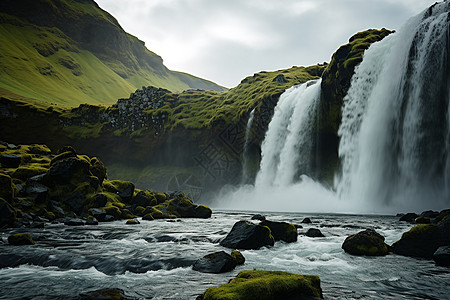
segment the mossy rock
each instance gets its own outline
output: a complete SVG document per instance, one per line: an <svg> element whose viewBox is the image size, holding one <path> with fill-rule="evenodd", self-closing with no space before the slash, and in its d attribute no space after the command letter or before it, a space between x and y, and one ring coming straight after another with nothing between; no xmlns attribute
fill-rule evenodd
<svg viewBox="0 0 450 300"><path fill-rule="evenodd" d="M0 173L0 198L2 198L8 202L11 203L11 202L14 197L15 191L12 179L11 177L5 174Z"/></svg>
<svg viewBox="0 0 450 300"><path fill-rule="evenodd" d="M379 256L387 255L389 251L387 246L384 242L385 238L372 229L368 229L355 234L350 236L346 238L342 246L345 252L354 255Z"/></svg>
<svg viewBox="0 0 450 300"><path fill-rule="evenodd" d="M231 253L231 257L235 260L237 265L243 265L245 262L245 258L240 251L236 250L233 250Z"/></svg>
<svg viewBox="0 0 450 300"><path fill-rule="evenodd" d="M50 170L47 168L41 166L43 165L35 164L30 164L25 166L21 166L15 170L12 176L15 178L17 178L25 181L26 180L37 175L43 174L48 172Z"/></svg>
<svg viewBox="0 0 450 300"><path fill-rule="evenodd" d="M167 199L167 197L165 193L159 192L154 192L154 197L155 197L157 201L157 205L158 204L165 202Z"/></svg>
<svg viewBox="0 0 450 300"><path fill-rule="evenodd" d="M441 245L440 239L441 238L438 226L435 224L421 224L415 226L408 231L403 234L400 240L396 242L392 245L394 253L407 256L420 257L431 259L434 253Z"/></svg>
<svg viewBox="0 0 450 300"><path fill-rule="evenodd" d="M71 151L66 151L68 152L64 152L57 155L52 158L50 164L51 166L55 164L58 161L71 157L77 157L77 155L76 153Z"/></svg>
<svg viewBox="0 0 450 300"><path fill-rule="evenodd" d="M271 231L272 235L276 241L282 240L283 241L288 242L288 243L297 241L298 235L297 228L292 224L284 222L277 222L265 220L260 223L260 225L265 226L267 226Z"/></svg>
<svg viewBox="0 0 450 300"><path fill-rule="evenodd" d="M123 290L116 288L106 288L108 289L103 289L91 291L83 293L80 294L80 300L125 300L130 299L125 296L125 295Z"/></svg>
<svg viewBox="0 0 450 300"><path fill-rule="evenodd" d="M130 202L134 194L135 185L132 182L119 180L104 180L103 185L104 189L108 192L117 194L125 202Z"/></svg>
<svg viewBox="0 0 450 300"><path fill-rule="evenodd" d="M243 300L252 299L267 300L290 299L297 299L310 297L313 298L323 298L319 277L311 275L301 275L278 271L261 271L255 270L253 271L242 271L233 279L228 283L220 286L207 289L203 295L203 300Z"/></svg>
<svg viewBox="0 0 450 300"><path fill-rule="evenodd" d="M80 156L75 157L71 157L60 160L54 163L49 170L47 178L51 186L60 185L76 185L81 182L85 182L87 177L92 176L90 172L90 164L87 160Z"/></svg>
<svg viewBox="0 0 450 300"><path fill-rule="evenodd" d="M122 215L122 211L118 207L114 206L105 206L107 207L102 207L103 210L105 210L106 214L109 215L113 216L116 220L121 219Z"/></svg>
<svg viewBox="0 0 450 300"><path fill-rule="evenodd" d="M122 209L122 213L121 218L124 219L134 219L135 216L134 215L130 210L126 209Z"/></svg>
<svg viewBox="0 0 450 300"><path fill-rule="evenodd" d="M102 184L104 180L107 176L106 168L104 164L96 157L93 157L90 162L91 164L90 170L93 176L96 176L99 180L100 184Z"/></svg>
<svg viewBox="0 0 450 300"><path fill-rule="evenodd" d="M31 154L48 155L50 155L52 152L50 148L46 145L40 144L33 144L28 146L27 152Z"/></svg>
<svg viewBox="0 0 450 300"><path fill-rule="evenodd" d="M8 237L8 243L12 245L33 245L34 243L34 242L30 234L28 233L16 233L18 234L13 234Z"/></svg>
<svg viewBox="0 0 450 300"><path fill-rule="evenodd" d="M158 204L157 197L156 199L155 194L147 190L143 190L145 191L139 191L133 198L130 203L132 205L144 207L150 206L154 206Z"/></svg>
<svg viewBox="0 0 450 300"><path fill-rule="evenodd" d="M212 212L211 208L205 205L198 205L195 209L195 217L198 218L210 218L212 214Z"/></svg>
<svg viewBox="0 0 450 300"><path fill-rule="evenodd" d="M141 206L137 206L134 210L134 212L136 215L141 217L144 216L145 208Z"/></svg>
<svg viewBox="0 0 450 300"><path fill-rule="evenodd" d="M417 224L429 224L431 223L431 219L428 217L418 217L413 221Z"/></svg>
<svg viewBox="0 0 450 300"><path fill-rule="evenodd" d="M154 207L151 207L151 212L147 213L154 219L164 219L169 217L160 210Z"/></svg>

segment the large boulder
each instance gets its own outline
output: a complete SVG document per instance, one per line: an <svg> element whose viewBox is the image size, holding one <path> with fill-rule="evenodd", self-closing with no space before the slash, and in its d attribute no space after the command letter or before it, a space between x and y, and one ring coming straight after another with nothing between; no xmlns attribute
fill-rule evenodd
<svg viewBox="0 0 450 300"><path fill-rule="evenodd" d="M242 271L233 279L229 283L207 289L200 299L207 300L212 300L227 299L240 300L255 299L262 300L285 299L312 299L323 298L319 277L311 275L301 275L278 271L262 271L255 270L251 271Z"/></svg>
<svg viewBox="0 0 450 300"><path fill-rule="evenodd" d="M104 180L107 176L106 172L106 168L102 162L96 157L93 157L90 162L91 166L90 165L90 170L93 176L95 176L99 179L99 183L102 184Z"/></svg>
<svg viewBox="0 0 450 300"><path fill-rule="evenodd" d="M439 247L433 255L433 259L436 263L437 265L442 266L449 267L450 265L450 245L446 245L448 246L443 246Z"/></svg>
<svg viewBox="0 0 450 300"><path fill-rule="evenodd" d="M293 242L297 241L298 234L297 229L294 225L289 223L283 222L277 222L265 220L261 222L260 221L260 225L265 226L267 226L271 231L273 237L274 237L275 241L277 241L281 240L290 243L288 242Z"/></svg>
<svg viewBox="0 0 450 300"><path fill-rule="evenodd" d="M357 255L378 256L387 255L389 251L388 246L384 243L385 238L372 229L366 229L366 230L350 236L346 238L342 246L345 252L353 255Z"/></svg>
<svg viewBox="0 0 450 300"><path fill-rule="evenodd" d="M102 222L104 221L107 214L105 210L104 209L96 208L92 208L88 210L89 214L90 215L97 219L98 221Z"/></svg>
<svg viewBox="0 0 450 300"><path fill-rule="evenodd" d="M221 252L210 253L199 259L195 262L193 266L193 270L205 273L221 273L228 272L232 270L236 267L237 263L235 259L229 254L223 251L219 251Z"/></svg>
<svg viewBox="0 0 450 300"><path fill-rule="evenodd" d="M235 223L229 234L220 242L220 246L221 245L228 248L237 249L257 249L264 246L274 246L274 239L269 228L265 226L257 225L247 221L242 220Z"/></svg>
<svg viewBox="0 0 450 300"><path fill-rule="evenodd" d="M86 177L91 176L90 170L90 163L85 159L81 157L69 157L64 159L56 161L51 167L47 175L47 179L51 185L67 185L75 182L74 181L80 182L81 181L85 181Z"/></svg>
<svg viewBox="0 0 450 300"><path fill-rule="evenodd" d="M0 198L0 228L10 226L15 222L17 221L15 209L6 201L4 199Z"/></svg>
<svg viewBox="0 0 450 300"><path fill-rule="evenodd" d="M109 181L105 181L103 185L106 191L112 193L117 194L124 202L129 203L131 200L134 194L135 186L132 182L126 181L116 180L113 180Z"/></svg>
<svg viewBox="0 0 450 300"><path fill-rule="evenodd" d="M142 206L140 207L154 206L158 204L157 200L154 194L147 190L143 190L145 191L139 191L133 198L130 203L133 207L137 207Z"/></svg>
<svg viewBox="0 0 450 300"><path fill-rule="evenodd" d="M318 229L314 228L310 228L310 230L309 228L305 234L308 237L314 237L312 238L319 237L324 237L323 233Z"/></svg>
<svg viewBox="0 0 450 300"><path fill-rule="evenodd" d="M13 234L8 237L8 243L12 245L33 245L34 243L34 242L30 234L28 233L16 233L18 234Z"/></svg>
<svg viewBox="0 0 450 300"><path fill-rule="evenodd" d="M410 213L406 213L406 214L401 216L399 220L399 221L410 222L414 222L414 220L419 216L415 213L411 212Z"/></svg>

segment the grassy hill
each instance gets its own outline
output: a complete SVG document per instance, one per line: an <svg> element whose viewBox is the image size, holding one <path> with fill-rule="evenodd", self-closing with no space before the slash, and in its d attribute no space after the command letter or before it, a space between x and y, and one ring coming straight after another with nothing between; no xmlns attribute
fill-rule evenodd
<svg viewBox="0 0 450 300"><path fill-rule="evenodd" d="M137 88L150 85L164 88L176 92L192 88L219 91L223 91L223 88L211 82L188 74L171 71L164 66L161 57L148 50L142 41L124 31L113 17L99 7L93 0L2 0L0 6L0 96L6 96L12 93L25 97L45 102L69 106L75 106L82 103L113 103L117 98L126 97Z"/></svg>

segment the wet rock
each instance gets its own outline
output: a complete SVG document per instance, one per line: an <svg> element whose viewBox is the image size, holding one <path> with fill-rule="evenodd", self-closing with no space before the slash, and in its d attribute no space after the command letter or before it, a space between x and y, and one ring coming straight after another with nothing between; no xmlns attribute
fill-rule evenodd
<svg viewBox="0 0 450 300"><path fill-rule="evenodd" d="M64 210L62 209L57 201L50 201L48 206L48 210L49 210L54 213L57 218L63 218L65 215Z"/></svg>
<svg viewBox="0 0 450 300"><path fill-rule="evenodd" d="M437 249L433 255L433 259L436 263L436 264L440 266L449 267L450 265L450 245L446 245L448 246L442 246Z"/></svg>
<svg viewBox="0 0 450 300"><path fill-rule="evenodd" d="M231 256L235 261L237 265L243 265L245 262L245 258L240 251L236 250L234 250L231 252Z"/></svg>
<svg viewBox="0 0 450 300"><path fill-rule="evenodd" d="M307 217L308 218L304 218L301 223L308 224L312 223L311 219Z"/></svg>
<svg viewBox="0 0 450 300"><path fill-rule="evenodd" d="M129 203L131 200L133 196L135 188L135 186L132 182L126 181L116 180L112 180L110 181L105 181L103 185L106 191L108 192L117 194L123 201Z"/></svg>
<svg viewBox="0 0 450 300"><path fill-rule="evenodd" d="M232 256L223 251L220 251L206 255L195 262L193 266L193 270L205 273L221 273L228 272L232 270L236 267L237 263Z"/></svg>
<svg viewBox="0 0 450 300"><path fill-rule="evenodd" d="M264 271L254 270L252 271L242 271L233 279L229 283L216 287L212 287L206 290L204 294L197 299L209 300L230 299L256 299L260 300L279 299L311 299L323 298L322 291L320 284L320 277L311 275L301 275L278 271Z"/></svg>
<svg viewBox="0 0 450 300"><path fill-rule="evenodd" d="M430 218L428 217L418 216L420 217L418 217L413 221L417 224L430 224L431 222Z"/></svg>
<svg viewBox="0 0 450 300"><path fill-rule="evenodd" d="M384 242L385 238L372 229L366 229L366 230L350 236L346 238L342 246L345 252L354 255L381 256L388 254L389 250L388 246Z"/></svg>
<svg viewBox="0 0 450 300"><path fill-rule="evenodd" d="M33 181L29 182L28 182L25 188L25 195L33 199L35 203L46 203L49 191L49 189L45 186L39 183Z"/></svg>
<svg viewBox="0 0 450 300"><path fill-rule="evenodd" d="M80 300L125 300L130 299L125 296L125 295L123 290L116 288L106 288L108 289L103 289L91 291L83 293L80 294Z"/></svg>
<svg viewBox="0 0 450 300"><path fill-rule="evenodd" d="M19 167L21 162L21 158L20 156L5 154L1 154L0 157L0 163L2 167L7 168L17 168Z"/></svg>
<svg viewBox="0 0 450 300"><path fill-rule="evenodd" d="M197 205L195 209L195 217L198 218L210 218L212 214L212 210L208 206L202 205Z"/></svg>
<svg viewBox="0 0 450 300"><path fill-rule="evenodd" d="M104 222L108 222L115 221L115 217L111 215L109 215L107 214L104 219Z"/></svg>
<svg viewBox="0 0 450 300"><path fill-rule="evenodd" d="M11 203L11 202L14 197L14 189L12 179L11 177L5 174L0 174L0 198L2 198L8 202Z"/></svg>
<svg viewBox="0 0 450 300"><path fill-rule="evenodd" d="M64 223L66 226L84 226L85 224L85 222L81 219L72 218L65 220Z"/></svg>
<svg viewBox="0 0 450 300"><path fill-rule="evenodd" d="M137 220L135 219L134 219L129 219L128 221L127 219L126 225L136 225L141 223Z"/></svg>
<svg viewBox="0 0 450 300"><path fill-rule="evenodd" d="M220 245L228 248L237 249L257 249L264 246L274 246L274 239L269 228L264 226L254 224L247 221L239 221L235 223L229 234L220 242Z"/></svg>
<svg viewBox="0 0 450 300"><path fill-rule="evenodd" d="M310 228L310 230L309 228L305 234L306 236L311 237L324 237L323 233L318 229L314 228Z"/></svg>
<svg viewBox="0 0 450 300"><path fill-rule="evenodd" d="M266 220L266 217L260 214L256 214L252 216L251 219L252 220L257 220L262 221Z"/></svg>
<svg viewBox="0 0 450 300"><path fill-rule="evenodd" d="M419 216L415 213L408 213L406 214L401 217L400 217L399 221L411 222L415 222L413 221Z"/></svg>
<svg viewBox="0 0 450 300"><path fill-rule="evenodd" d="M89 225L98 225L99 222L98 221L95 217L92 216L88 216L87 220L86 218L86 223L84 224Z"/></svg>
<svg viewBox="0 0 450 300"><path fill-rule="evenodd" d="M77 157L77 156L76 152L70 150L65 152L60 153L54 157L53 158L50 163L51 166L55 164L58 161L68 158L73 157Z"/></svg>
<svg viewBox="0 0 450 300"><path fill-rule="evenodd" d="M426 211L425 211L420 214L419 217L423 217L432 219L436 218L439 214L439 212L430 210Z"/></svg>
<svg viewBox="0 0 450 300"><path fill-rule="evenodd" d="M89 214L95 218L99 221L102 222L104 221L107 214L105 210L104 209L96 208L92 208L88 210Z"/></svg>
<svg viewBox="0 0 450 300"><path fill-rule="evenodd" d="M16 233L18 234L13 234L8 237L8 243L12 245L33 245L34 243L34 242L29 233Z"/></svg>
<svg viewBox="0 0 450 300"><path fill-rule="evenodd" d="M71 194L71 195L64 199L64 203L74 212L77 214L80 214L83 208L84 203L85 199L85 196L78 192L75 192Z"/></svg>
<svg viewBox="0 0 450 300"><path fill-rule="evenodd" d="M2 198L0 198L0 228L10 226L16 222L17 221L15 209L6 201Z"/></svg>
<svg viewBox="0 0 450 300"><path fill-rule="evenodd" d="M271 231L273 237L274 237L275 241L277 241L281 240L289 243L297 241L298 234L297 229L294 225L289 223L283 222L277 222L265 220L261 222L260 223L261 226L267 226Z"/></svg>

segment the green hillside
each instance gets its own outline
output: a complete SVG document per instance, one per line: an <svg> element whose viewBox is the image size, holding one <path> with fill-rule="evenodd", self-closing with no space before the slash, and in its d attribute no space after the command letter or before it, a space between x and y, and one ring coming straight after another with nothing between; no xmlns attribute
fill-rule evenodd
<svg viewBox="0 0 450 300"><path fill-rule="evenodd" d="M211 82L188 74L170 71L164 66L161 58L146 48L143 42L125 32L111 15L100 9L93 0L13 0L5 0L0 3L0 96L7 96L12 93L40 101L70 106L74 106L84 103L113 103L117 98L126 97L137 88L150 85L164 88L176 92L192 88L219 91L223 91L223 88Z"/></svg>

